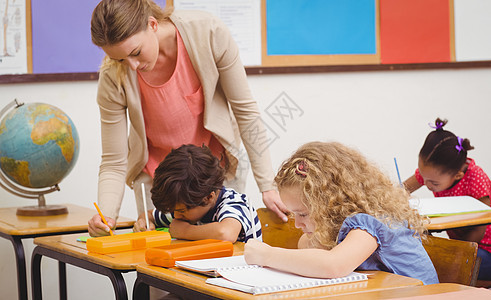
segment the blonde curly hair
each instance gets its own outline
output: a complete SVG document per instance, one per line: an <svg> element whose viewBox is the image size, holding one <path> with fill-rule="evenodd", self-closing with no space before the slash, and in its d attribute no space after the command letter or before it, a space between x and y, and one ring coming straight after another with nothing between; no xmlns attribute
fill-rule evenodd
<svg viewBox="0 0 491 300"><path fill-rule="evenodd" d="M403 224L416 232L419 236L423 237L425 218L419 215L417 211L409 206L409 194L402 188L396 185L375 166L371 163L357 151L336 142L311 142L302 146L288 159L284 162L275 178L275 182L279 189L285 188L298 187L302 189L302 201L308 209L310 218L315 226L315 231L310 241L314 246L329 249L337 245L337 238L341 225L346 218L359 213L365 213L375 217L389 226Z"/></svg>

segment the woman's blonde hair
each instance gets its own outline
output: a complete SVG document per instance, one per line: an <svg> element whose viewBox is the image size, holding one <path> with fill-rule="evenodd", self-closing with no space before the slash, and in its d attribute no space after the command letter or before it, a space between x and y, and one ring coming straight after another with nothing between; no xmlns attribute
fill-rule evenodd
<svg viewBox="0 0 491 300"><path fill-rule="evenodd" d="M360 153L337 142L311 142L300 147L289 159L284 162L275 178L278 188L298 187L302 190L303 202L309 210L309 215L316 228L311 241L315 245L329 250L337 244L337 236L343 222L347 217L360 213L365 213L373 216L390 226L403 224L420 235L424 232L424 218L409 206L409 194L401 187L397 186L374 165L369 162Z"/></svg>
<svg viewBox="0 0 491 300"><path fill-rule="evenodd" d="M173 11L173 7L167 7L163 9L152 0L102 0L96 7L92 13L91 26L91 34L92 42L97 46L102 47L119 43L125 40L135 34L146 29L148 25L148 20L151 15L160 23L167 20ZM120 79L126 74L126 67L120 63L110 59L106 56L101 67L101 70L115 65L119 68L117 72Z"/></svg>

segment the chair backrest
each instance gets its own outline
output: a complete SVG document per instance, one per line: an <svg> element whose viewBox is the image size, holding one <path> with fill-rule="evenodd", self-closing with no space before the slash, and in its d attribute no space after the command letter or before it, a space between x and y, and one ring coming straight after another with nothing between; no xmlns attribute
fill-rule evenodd
<svg viewBox="0 0 491 300"><path fill-rule="evenodd" d="M267 244L275 247L279 247L292 249L296 249L298 244L299 239L303 233L300 229L296 228L294 219L289 219L286 223L281 220L275 213L270 210L266 208L258 208L257 212L261 225L263 240Z"/></svg>
<svg viewBox="0 0 491 300"><path fill-rule="evenodd" d="M440 283L456 283L474 286L476 282L480 261L477 260L477 251L478 247L477 243L437 237L428 235L426 241L423 241L423 245L432 261L437 273Z"/></svg>

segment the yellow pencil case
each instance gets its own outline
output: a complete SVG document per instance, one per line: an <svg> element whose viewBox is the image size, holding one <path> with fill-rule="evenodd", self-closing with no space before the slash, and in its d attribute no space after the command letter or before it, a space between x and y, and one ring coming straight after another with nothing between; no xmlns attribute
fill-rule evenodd
<svg viewBox="0 0 491 300"><path fill-rule="evenodd" d="M151 247L157 247L167 245L169 245L171 241L171 235L167 232L153 230L155 231L149 231L130 233L111 236L98 237L87 239L86 245L89 252L93 252L101 254L105 254L143 249Z"/></svg>

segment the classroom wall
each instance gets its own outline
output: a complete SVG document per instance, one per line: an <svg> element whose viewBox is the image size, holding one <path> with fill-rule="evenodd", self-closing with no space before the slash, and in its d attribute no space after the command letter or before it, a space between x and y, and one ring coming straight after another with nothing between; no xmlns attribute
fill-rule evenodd
<svg viewBox="0 0 491 300"><path fill-rule="evenodd" d="M269 130L273 166L275 170L299 145L312 140L336 140L357 148L378 165L397 183L394 161L396 156L403 180L414 172L420 147L430 130L428 123L434 121L437 116L448 118L449 122L446 128L463 137L467 137L476 148L469 153L485 171L491 172L491 140L488 133L491 127L488 119L491 108L491 68L480 69L354 72L249 76L249 82ZM100 161L99 113L95 100L97 83L93 81L82 82L39 83L0 85L0 108L15 98L27 102L45 102L59 107L68 114L76 125L81 141L81 148L77 164L71 173L60 185L61 191L46 196L48 204L72 203L92 208L92 202L96 201L98 165ZM68 295L69 299L114 299L113 288L108 278L67 265ZM0 287L3 299L17 299L17 294L13 246L8 240L0 239ZM48 258L43 258L42 266L44 298L49 299L58 299L57 263ZM0 207L35 205L31 200L18 198L0 189ZM136 218L136 209L131 191L127 190L121 211L122 216ZM246 192L256 206L263 206L250 172ZM24 241L28 268L33 247L32 238ZM130 295L135 277L134 273L124 275ZM432 195L424 188L414 194L423 197ZM290 109L285 111L285 102Z"/></svg>

